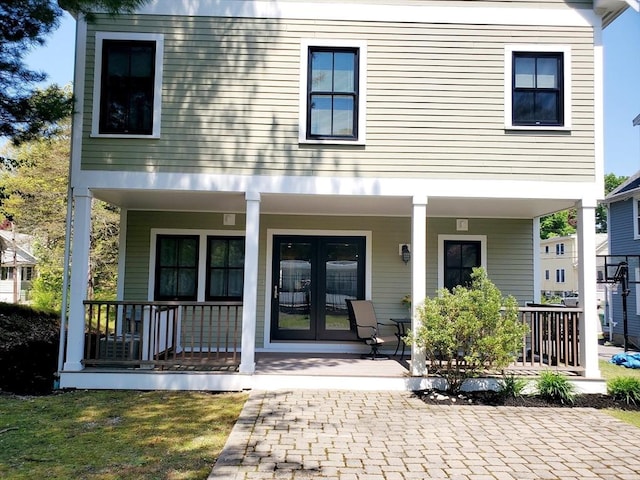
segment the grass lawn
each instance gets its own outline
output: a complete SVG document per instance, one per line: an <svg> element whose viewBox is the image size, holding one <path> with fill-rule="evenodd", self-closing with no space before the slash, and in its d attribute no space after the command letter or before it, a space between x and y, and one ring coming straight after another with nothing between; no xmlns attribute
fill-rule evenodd
<svg viewBox="0 0 640 480"><path fill-rule="evenodd" d="M74 391L41 397L0 396L0 478L8 480L41 478L52 479L67 479L78 478L95 480L128 479L164 479L171 480L206 479L212 468L248 396L242 393L215 394L195 392Z"/></svg>
<svg viewBox="0 0 640 480"><path fill-rule="evenodd" d="M618 365L612 364L606 361L600 360L599 364L602 376L605 380L610 380L617 377L629 377L640 378L640 369L631 369ZM640 412L636 411L610 410L606 410L607 413L625 422L636 426L640 428Z"/></svg>

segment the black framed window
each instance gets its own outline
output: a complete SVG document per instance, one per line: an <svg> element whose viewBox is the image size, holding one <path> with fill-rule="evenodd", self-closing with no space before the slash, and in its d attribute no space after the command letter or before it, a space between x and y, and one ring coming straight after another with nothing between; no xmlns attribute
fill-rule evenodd
<svg viewBox="0 0 640 480"><path fill-rule="evenodd" d="M241 300L243 293L244 257L245 249L245 237L208 237L207 254L207 289L206 300Z"/></svg>
<svg viewBox="0 0 640 480"><path fill-rule="evenodd" d="M564 104L563 53L533 52L513 52L512 79L512 122L514 126L564 126Z"/></svg>
<svg viewBox="0 0 640 480"><path fill-rule="evenodd" d="M158 235L156 241L155 300L188 300L193 301L197 300L199 236L195 235Z"/></svg>
<svg viewBox="0 0 640 480"><path fill-rule="evenodd" d="M151 135L153 131L156 41L111 40L105 39L102 44L102 69L100 103L99 134L126 134Z"/></svg>
<svg viewBox="0 0 640 480"><path fill-rule="evenodd" d="M444 242L444 286L450 290L459 285L465 286L469 286L473 268L481 266L481 241L448 240Z"/></svg>
<svg viewBox="0 0 640 480"><path fill-rule="evenodd" d="M306 135L308 139L333 139L356 140L358 136L358 122L359 48L310 47L308 52L307 119L307 130Z"/></svg>

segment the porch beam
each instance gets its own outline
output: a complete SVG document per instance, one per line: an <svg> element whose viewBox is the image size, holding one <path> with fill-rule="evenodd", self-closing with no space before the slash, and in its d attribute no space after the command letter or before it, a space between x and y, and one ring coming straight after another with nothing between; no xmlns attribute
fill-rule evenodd
<svg viewBox="0 0 640 480"><path fill-rule="evenodd" d="M252 375L255 371L255 349L257 306L258 276L260 203L260 194L256 192L246 192L245 256L243 298L242 321L241 360L239 372Z"/></svg>
<svg viewBox="0 0 640 480"><path fill-rule="evenodd" d="M87 281L89 273L90 236L91 224L91 216L92 194L86 189L79 191L74 191L73 199L74 203L73 236L71 262L70 299L67 340L66 359L64 366L64 371L83 371L82 361L84 352L85 309L83 303L87 295Z"/></svg>
<svg viewBox="0 0 640 480"><path fill-rule="evenodd" d="M597 203L595 199L584 199L576 204L577 214L578 244L579 294L579 303L583 311L579 321L580 343L580 362L584 369L584 376L588 378L601 378L598 361L598 351L597 324L600 320L597 311L596 274L595 210Z"/></svg>
<svg viewBox="0 0 640 480"><path fill-rule="evenodd" d="M412 223L412 229L411 294L411 315L412 321L411 328L413 332L417 331L420 321L416 314L417 306L423 304L426 297L426 284L427 244L426 240L427 230L427 208L428 198L425 196L413 196ZM411 348L411 374L414 376L421 376L427 374L426 361L426 355L423 349L417 347L414 342Z"/></svg>

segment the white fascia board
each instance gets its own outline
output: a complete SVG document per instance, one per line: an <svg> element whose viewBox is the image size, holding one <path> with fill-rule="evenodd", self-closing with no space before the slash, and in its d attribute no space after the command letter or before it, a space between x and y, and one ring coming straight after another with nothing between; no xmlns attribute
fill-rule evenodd
<svg viewBox="0 0 640 480"><path fill-rule="evenodd" d="M636 11L640 11L640 1L636 0L594 0L594 8L604 10L611 10L615 11L626 6L628 6Z"/></svg>
<svg viewBox="0 0 640 480"><path fill-rule="evenodd" d="M335 177L267 176L167 173L84 171L76 178L76 188L97 189L151 190L174 191L240 193L252 191L268 194L306 194L352 196L393 196L406 197L425 195L436 197L511 199L515 198L572 200L577 199L589 200L595 204L595 182L563 182L559 181L463 179L369 178Z"/></svg>
<svg viewBox="0 0 640 480"><path fill-rule="evenodd" d="M173 0L155 0L138 9L140 14L159 15L215 16L218 17L323 20L368 21L479 24L494 24L544 26L592 26L600 24L599 16L592 9L558 8L549 9L541 8L508 8L483 6L445 7L430 5L386 5L382 4L303 2L253 0L184 0L180 2Z"/></svg>

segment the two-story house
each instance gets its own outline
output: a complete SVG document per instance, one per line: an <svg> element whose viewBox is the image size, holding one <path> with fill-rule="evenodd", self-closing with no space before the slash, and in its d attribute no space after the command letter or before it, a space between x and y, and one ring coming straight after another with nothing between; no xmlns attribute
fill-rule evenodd
<svg viewBox="0 0 640 480"><path fill-rule="evenodd" d="M566 236L552 237L540 240L540 263L541 285L542 294L549 298L557 298L562 299L569 295L577 293L579 288L578 239L576 234ZM595 255L606 255L608 251L608 234L596 234L596 242ZM597 284L597 291L598 302L605 300L605 292L602 284Z"/></svg>
<svg viewBox="0 0 640 480"><path fill-rule="evenodd" d="M609 256L606 261L614 266L624 261L627 265L627 273L626 286L620 282L609 286L610 293L609 297L610 311L606 313L610 321L611 341L630 348L640 348L640 170L608 195L603 202L608 208ZM624 313L623 303L626 303L626 320ZM626 290L627 296L623 298Z"/></svg>
<svg viewBox="0 0 640 480"><path fill-rule="evenodd" d="M78 18L72 167L73 205L68 335L61 375L62 387L231 389L255 386L257 356L265 354L338 354L366 352L350 326L345 299L372 299L380 321L407 315L400 299L411 293L413 326L417 326L416 307L428 294L466 282L473 267L481 265L503 293L513 295L523 304L539 297L539 216L575 206L578 215L579 289L586 304L595 304L595 207L603 185L603 29L627 7L638 9L638 0L368 1L153 0L133 14L112 18L99 14L92 24ZM86 301L92 197L120 206L122 212L118 300L110 304ZM596 311L586 310L579 315L579 373L589 379L598 378ZM428 371L423 354L413 346L408 374L418 379ZM231 375L201 370L212 357L229 359ZM120 354L129 355L131 369L110 371ZM100 333L85 335L86 328L107 327Z"/></svg>

